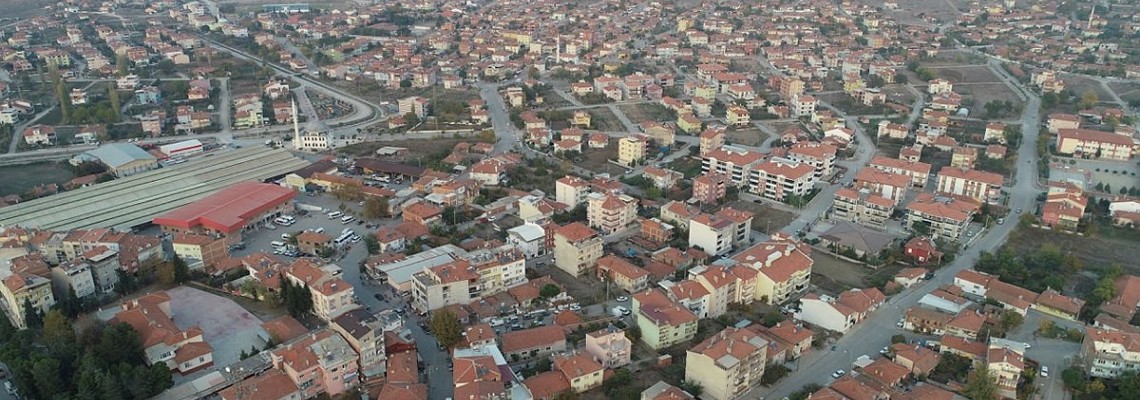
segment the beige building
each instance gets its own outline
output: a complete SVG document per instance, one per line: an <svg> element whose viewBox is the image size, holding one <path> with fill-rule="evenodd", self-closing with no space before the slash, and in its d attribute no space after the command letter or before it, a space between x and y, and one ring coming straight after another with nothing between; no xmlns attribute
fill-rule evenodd
<svg viewBox="0 0 1140 400"><path fill-rule="evenodd" d="M1080 352L1080 362L1085 372L1094 377L1103 378L1114 378L1127 371L1140 371L1140 333L1125 332L1113 330L1107 330L1089 327L1083 340Z"/></svg>
<svg viewBox="0 0 1140 400"><path fill-rule="evenodd" d="M969 222L979 206L972 202L955 199L939 198L927 193L921 193L912 202L907 205L907 226L912 227L917 223L929 224L931 236L957 240L966 229Z"/></svg>
<svg viewBox="0 0 1140 400"><path fill-rule="evenodd" d="M617 195L597 193L591 193L587 198L587 219L590 226L597 229L604 235L619 232L629 227L637 219L637 199L627 195Z"/></svg>
<svg viewBox="0 0 1140 400"><path fill-rule="evenodd" d="M557 180L555 184L556 201L565 204L572 209L581 204L585 204L587 196L590 192L590 187L589 182L575 176L566 176Z"/></svg>
<svg viewBox="0 0 1140 400"><path fill-rule="evenodd" d="M355 296L353 286L341 278L341 268L334 264L318 265L319 259L298 259L285 270L285 277L296 285L307 285L310 289L313 306L312 314L325 321L329 321L359 306L354 300Z"/></svg>
<svg viewBox="0 0 1140 400"><path fill-rule="evenodd" d="M361 373L363 382L375 382L384 379L386 368L386 361L384 323L377 315L369 311L358 308L345 313L331 321L330 327L339 333L358 355L358 368Z"/></svg>
<svg viewBox="0 0 1140 400"><path fill-rule="evenodd" d="M808 164L787 160L770 160L752 167L748 176L748 187L751 192L769 199L782 202L789 200L793 196L804 197L812 190L815 180L815 168Z"/></svg>
<svg viewBox="0 0 1140 400"><path fill-rule="evenodd" d="M771 304L780 304L790 299L792 295L805 291L809 285L813 261L810 256L810 246L781 235L774 235L770 240L754 245L731 258L740 265L747 266L760 272L755 285L754 299Z"/></svg>
<svg viewBox="0 0 1140 400"><path fill-rule="evenodd" d="M197 270L205 268L210 268L228 257L228 246L225 238L216 238L206 235L187 233L177 233L172 239L172 246L176 255L183 259L191 270Z"/></svg>
<svg viewBox="0 0 1140 400"><path fill-rule="evenodd" d="M633 296L632 305L632 310L642 335L640 339L653 349L660 349L692 339L696 335L698 318L694 313L687 308L671 300L660 290L650 289Z"/></svg>
<svg viewBox="0 0 1140 400"><path fill-rule="evenodd" d="M9 268L0 271L3 283L0 292L3 296L3 309L14 327L21 329L27 328L25 318L26 312L25 307L29 302L34 308L45 314L56 302L53 295L51 281L48 277L50 273L45 264L42 271L35 271L44 275L37 274L32 271L15 271Z"/></svg>
<svg viewBox="0 0 1140 400"><path fill-rule="evenodd" d="M735 187L749 187L750 174L754 167L763 162L765 155L760 153L733 146L722 146L710 150L703 155L702 166L702 174L718 173L728 177Z"/></svg>
<svg viewBox="0 0 1140 400"><path fill-rule="evenodd" d="M632 343L622 330L611 325L600 330L592 332L586 334L584 352L589 355L592 359L606 368L615 369L627 365L631 362Z"/></svg>
<svg viewBox="0 0 1140 400"><path fill-rule="evenodd" d="M980 202L995 204L999 201L1004 180L1002 175L990 172L963 168L945 167L939 170L937 192L968 197Z"/></svg>
<svg viewBox="0 0 1140 400"><path fill-rule="evenodd" d="M890 158L879 156L872 159L869 166L878 170L891 173L907 175L911 180L911 186L916 187L924 187L928 181L931 169L931 165L923 162L911 161Z"/></svg>
<svg viewBox="0 0 1140 400"><path fill-rule="evenodd" d="M767 351L769 342L756 332L748 328L740 329L730 327L714 335L687 351L686 355L685 380L700 384L703 389L701 399L722 400L734 400L743 398L746 393L759 386L767 361Z"/></svg>
<svg viewBox="0 0 1140 400"><path fill-rule="evenodd" d="M894 201L883 197L868 190L857 190L849 188L840 188L835 195L832 211L830 215L832 219L851 222L868 226L881 228L890 217L894 208Z"/></svg>
<svg viewBox="0 0 1140 400"><path fill-rule="evenodd" d="M464 305L470 303L474 297L473 292L478 290L478 276L469 261L461 259L425 269L411 276L413 283L411 305L420 312L426 312L434 310L450 305L459 304Z"/></svg>
<svg viewBox="0 0 1140 400"><path fill-rule="evenodd" d="M602 256L603 242L594 230L583 224L576 222L558 228L554 234L554 261L556 266L571 275L577 277L593 269L596 261Z"/></svg>
<svg viewBox="0 0 1140 400"><path fill-rule="evenodd" d="M1106 132L1084 129L1060 129L1057 134L1056 147L1058 153L1089 157L1106 160L1123 161L1129 160L1132 156L1136 143L1131 137L1110 132Z"/></svg>
<svg viewBox="0 0 1140 400"><path fill-rule="evenodd" d="M605 368L599 363L593 360L590 356L580 353L559 355L554 356L552 369L561 373L569 383L571 390L577 393L581 393L601 386L603 381Z"/></svg>
<svg viewBox="0 0 1140 400"><path fill-rule="evenodd" d="M689 245L700 249L713 256L718 256L747 245L751 243L751 229L753 217L752 212L737 210L729 207L720 210L714 215L702 213L691 219L689 225Z"/></svg>
<svg viewBox="0 0 1140 400"><path fill-rule="evenodd" d="M648 153L648 142L645 138L636 136L623 137L618 140L619 148L618 160L621 164L633 166L646 158Z"/></svg>

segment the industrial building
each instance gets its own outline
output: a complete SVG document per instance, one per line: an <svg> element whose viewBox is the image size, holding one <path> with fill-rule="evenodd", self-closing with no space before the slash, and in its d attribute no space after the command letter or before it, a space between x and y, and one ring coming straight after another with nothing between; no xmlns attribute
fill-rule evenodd
<svg viewBox="0 0 1140 400"><path fill-rule="evenodd" d="M289 188L276 185L249 181L236 184L189 204L183 206L154 218L153 223L161 227L164 232L173 233L196 233L228 238L230 242L238 242L245 231L261 228L277 217L291 213L293 209L292 199L296 196L297 192Z"/></svg>
<svg viewBox="0 0 1140 400"><path fill-rule="evenodd" d="M99 162L106 166L111 173L118 177L124 177L152 170L158 168L158 161L154 156L136 145L125 143L111 143L83 153L73 158L70 163L74 165L78 165L84 162Z"/></svg>
<svg viewBox="0 0 1140 400"><path fill-rule="evenodd" d="M286 150L256 146L219 152L215 156L197 159L169 167L137 174L124 178L9 206L0 209L0 226L36 227L55 230L110 228L127 231L139 226L149 224L155 216L201 199L236 183L252 181L258 182L279 177L308 165L307 161L296 157Z"/></svg>

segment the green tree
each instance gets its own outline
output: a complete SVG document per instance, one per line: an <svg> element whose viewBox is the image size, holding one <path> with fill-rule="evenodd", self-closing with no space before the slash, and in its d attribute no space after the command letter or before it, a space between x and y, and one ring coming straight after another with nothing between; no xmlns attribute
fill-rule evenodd
<svg viewBox="0 0 1140 400"><path fill-rule="evenodd" d="M1059 104L1060 100L1056 94L1052 92L1048 92L1043 95L1041 99L1042 101L1042 108L1048 110L1054 108Z"/></svg>
<svg viewBox="0 0 1140 400"><path fill-rule="evenodd" d="M559 295L563 290L556 285L552 284L545 284L540 290L540 296L545 299L548 299Z"/></svg>
<svg viewBox="0 0 1140 400"><path fill-rule="evenodd" d="M1021 325L1025 318L1020 314L1011 310L1007 310L1002 313L997 327L1000 332L1000 336L1004 336L1013 329Z"/></svg>
<svg viewBox="0 0 1140 400"><path fill-rule="evenodd" d="M374 219L389 217L389 203L386 197L369 196L365 201L362 216L367 219Z"/></svg>
<svg viewBox="0 0 1140 400"><path fill-rule="evenodd" d="M108 96L112 111L114 114L114 116L110 122L118 122L121 117L121 105L119 96L118 92L113 84L108 87Z"/></svg>
<svg viewBox="0 0 1140 400"><path fill-rule="evenodd" d="M67 387L61 377L61 365L59 360L54 358L42 358L34 362L31 372L35 387L41 398L49 399L53 398L58 394L66 391Z"/></svg>
<svg viewBox="0 0 1140 400"><path fill-rule="evenodd" d="M35 329L41 327L43 323L43 315L41 311L31 303L30 298L25 298L23 309L24 309L24 316L25 326L28 328Z"/></svg>
<svg viewBox="0 0 1140 400"><path fill-rule="evenodd" d="M452 312L445 310L438 310L432 314L430 325L433 334L440 345L449 350L459 343L462 338L461 334L462 326L457 316Z"/></svg>
<svg viewBox="0 0 1140 400"><path fill-rule="evenodd" d="M184 260L176 254L175 254L171 262L173 265L173 275L174 283L181 284L189 280L190 274L188 266Z"/></svg>
<svg viewBox="0 0 1140 400"><path fill-rule="evenodd" d="M132 363L138 363L143 359L142 344L137 332L129 324L119 322L105 326L99 339L93 350L95 356L107 364Z"/></svg>
<svg viewBox="0 0 1140 400"><path fill-rule="evenodd" d="M996 400L1000 399L999 391L994 378L985 364L978 367L970 378L962 392L964 396L971 400Z"/></svg>
<svg viewBox="0 0 1140 400"><path fill-rule="evenodd" d="M896 334L891 337L891 343L894 344L902 343L906 343L907 341L906 337L900 334Z"/></svg>
<svg viewBox="0 0 1140 400"><path fill-rule="evenodd" d="M370 255L375 255L380 253L381 248L377 238L371 234L366 234L363 239L363 241L367 250Z"/></svg>
<svg viewBox="0 0 1140 400"><path fill-rule="evenodd" d="M1098 103L1099 99L1095 91L1091 90L1086 90L1082 95L1080 100L1078 104L1078 107L1083 110L1091 107Z"/></svg>
<svg viewBox="0 0 1140 400"><path fill-rule="evenodd" d="M73 328L65 315L58 309L49 310L44 318L43 339L45 343L54 348L61 348L69 345L75 341L75 336Z"/></svg>

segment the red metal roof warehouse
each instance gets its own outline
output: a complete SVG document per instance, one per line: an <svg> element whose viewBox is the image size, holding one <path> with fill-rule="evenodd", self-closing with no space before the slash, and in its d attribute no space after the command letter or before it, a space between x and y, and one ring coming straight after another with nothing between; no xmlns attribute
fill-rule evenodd
<svg viewBox="0 0 1140 400"><path fill-rule="evenodd" d="M240 230L247 224L249 220L276 206L293 199L297 194L294 190L276 185L256 182L242 182L226 188L218 192L154 218L153 224L172 227L188 230L198 226L221 232L230 233Z"/></svg>

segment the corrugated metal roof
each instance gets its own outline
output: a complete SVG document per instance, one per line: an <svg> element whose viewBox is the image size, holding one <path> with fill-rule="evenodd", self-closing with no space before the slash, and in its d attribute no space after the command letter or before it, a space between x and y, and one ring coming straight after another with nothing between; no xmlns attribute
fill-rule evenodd
<svg viewBox="0 0 1140 400"><path fill-rule="evenodd" d="M109 167L114 169L138 160L157 160L154 156L137 146L129 143L109 143L92 150L85 153L98 159Z"/></svg>
<svg viewBox="0 0 1140 400"><path fill-rule="evenodd" d="M18 204L0 209L0 226L19 226L61 230L111 227L125 229L148 222L155 216L205 197L233 184L249 181L260 181L285 174L307 166L308 162L294 156L286 150L256 146L229 151L222 151L211 157L198 158L183 164L171 166L92 186Z"/></svg>

